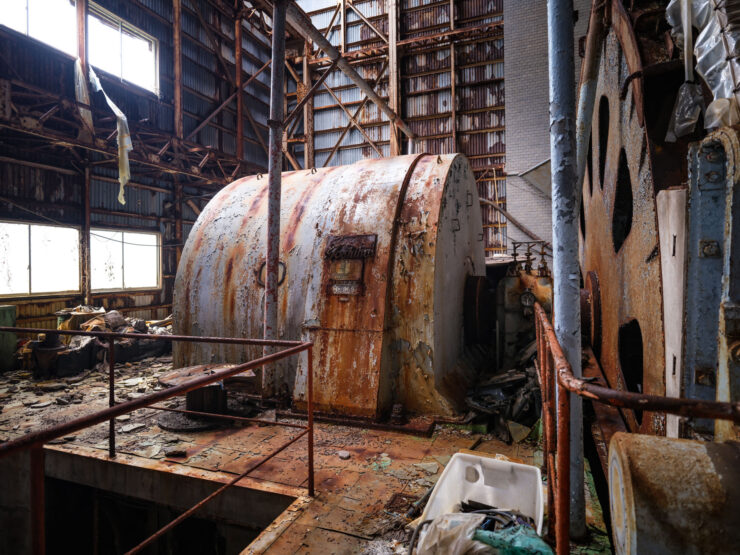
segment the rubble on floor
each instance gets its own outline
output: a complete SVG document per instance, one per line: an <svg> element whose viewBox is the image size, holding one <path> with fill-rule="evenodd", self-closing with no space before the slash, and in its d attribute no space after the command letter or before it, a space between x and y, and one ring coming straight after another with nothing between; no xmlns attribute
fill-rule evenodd
<svg viewBox="0 0 740 555"><path fill-rule="evenodd" d="M156 336L172 334L172 320L171 316L163 320L149 322L136 318L126 318L115 310L107 311L103 308L97 308L89 306L79 306L55 312L58 322L57 329L71 331L76 330L141 334L148 337L134 340L130 338L117 340L115 346L115 360L119 362L130 362L171 352L171 342L159 340ZM61 378L75 375L82 371L98 367L106 362L106 344L95 337L62 335L56 334L50 329L47 333L39 333L35 339L19 339L18 346L12 367L30 371L37 377L52 377Z"/></svg>

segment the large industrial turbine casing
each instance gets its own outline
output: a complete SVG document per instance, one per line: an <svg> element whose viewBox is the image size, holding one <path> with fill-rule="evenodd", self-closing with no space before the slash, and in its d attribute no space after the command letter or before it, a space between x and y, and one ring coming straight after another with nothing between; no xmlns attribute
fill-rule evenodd
<svg viewBox="0 0 740 555"><path fill-rule="evenodd" d="M481 217L474 177L466 158L458 155L413 155L394 158L367 160L348 166L284 173L282 178L279 309L279 338L313 340L314 400L319 411L376 418L397 402L416 413L449 414L461 397L469 377L466 365L457 363L464 348L463 311L466 277L485 275ZM202 212L188 237L177 272L173 306L176 334L239 337L263 336L264 268L266 235L267 177L251 176L232 183L217 194ZM177 342L173 353L176 367L212 362L240 362L260 357L262 348ZM276 364L276 391L290 391L297 407L304 405L306 393L306 355L297 355Z"/></svg>

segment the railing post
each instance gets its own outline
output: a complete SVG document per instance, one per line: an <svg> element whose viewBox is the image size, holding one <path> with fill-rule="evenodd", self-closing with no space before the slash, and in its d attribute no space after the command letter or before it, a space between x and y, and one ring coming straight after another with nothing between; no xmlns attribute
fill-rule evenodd
<svg viewBox="0 0 740 555"><path fill-rule="evenodd" d="M308 448L308 492L310 497L314 497L314 438L313 433L314 429L313 416L313 366L312 347L307 348L307 391L308 389L307 406Z"/></svg>
<svg viewBox="0 0 740 555"><path fill-rule="evenodd" d="M556 555L568 555L569 551L570 537L570 483L571 479L570 464L570 393L559 383L559 369L555 368L553 373L557 387L558 410L557 419L557 485L556 502L557 506ZM584 487L580 483L578 487Z"/></svg>
<svg viewBox="0 0 740 555"><path fill-rule="evenodd" d="M113 407L115 404L114 372L115 362L115 342L113 336L109 336L108 347L109 383L109 407ZM115 418L111 418L109 421L109 458L115 458L116 454L115 435Z"/></svg>
<svg viewBox="0 0 740 555"><path fill-rule="evenodd" d="M31 505L31 518L32 549L34 555L44 555L45 551L45 490L44 486L45 476L45 469L43 445L37 444L30 449L30 483Z"/></svg>

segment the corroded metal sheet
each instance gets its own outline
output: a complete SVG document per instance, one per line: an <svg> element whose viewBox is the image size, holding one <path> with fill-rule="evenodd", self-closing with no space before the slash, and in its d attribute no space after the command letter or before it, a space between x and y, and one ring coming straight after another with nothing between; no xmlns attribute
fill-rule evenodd
<svg viewBox="0 0 740 555"><path fill-rule="evenodd" d="M464 157L422 155L363 161L350 166L284 173L281 210L281 257L284 279L279 289L279 338L314 340L314 366L317 379L314 400L319 411L377 418L397 400L399 357L418 365L433 386L402 397L433 398L433 402L410 403L412 409L427 412L449 412L449 403L442 401L441 392L463 382L453 375L461 348L464 281L466 275L485 275L480 215L472 173ZM175 286L174 311L175 329L186 334L261 337L264 290L260 284L265 240L266 180L254 175L231 184L214 197L196 222L183 251ZM175 366L240 361L260 355L253 347L188 344L175 346ZM299 409L305 400L305 358L301 357L276 365L276 390L291 393ZM409 272L398 265L399 256L410 265L414 256L423 262ZM391 342L402 339L414 347L393 351ZM392 335L405 324L409 333Z"/></svg>

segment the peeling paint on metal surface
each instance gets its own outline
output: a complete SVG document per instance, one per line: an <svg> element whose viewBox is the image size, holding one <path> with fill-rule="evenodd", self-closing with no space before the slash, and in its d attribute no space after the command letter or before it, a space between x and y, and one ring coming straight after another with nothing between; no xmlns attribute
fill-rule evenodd
<svg viewBox="0 0 740 555"><path fill-rule="evenodd" d="M461 338L464 274L484 275L482 231L472 172L463 156L407 156L389 159L365 160L354 165L284 174L281 215L281 259L286 267L286 280L279 290L280 337L314 340L314 366L319 387L314 399L318 410L374 418L389 410L394 398L399 356L416 368L416 357L429 385L422 390L402 395L414 412L449 413L451 409L443 384L459 381L444 376L455 371L460 342L443 338L459 327ZM174 315L177 331L197 335L216 333L223 336L260 336L264 290L256 283L264 245L265 178L254 176L232 183L212 199L195 224L183 252L175 285ZM374 257L364 259L360 294L331 294L331 260L323 256L329 238L364 234L377 235ZM174 347L175 366L215 362L239 362L258 354L248 347L189 344ZM305 400L305 359L299 358L278 364L278 383L293 391L294 402L301 409ZM401 336L387 331L405 321ZM414 348L397 348L405 341Z"/></svg>

